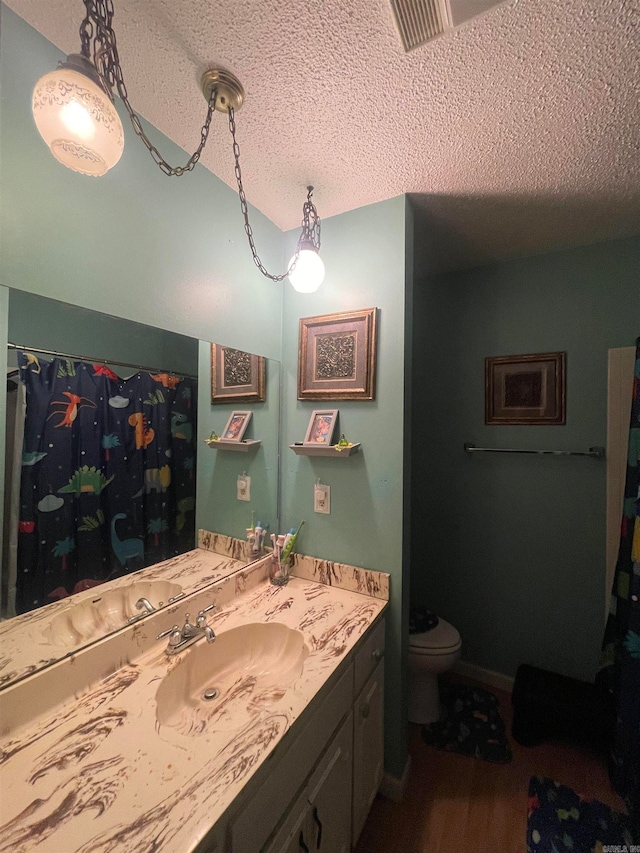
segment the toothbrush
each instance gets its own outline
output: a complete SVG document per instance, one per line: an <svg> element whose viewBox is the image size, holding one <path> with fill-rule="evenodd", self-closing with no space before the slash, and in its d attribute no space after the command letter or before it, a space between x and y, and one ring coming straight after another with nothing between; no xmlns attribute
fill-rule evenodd
<svg viewBox="0 0 640 853"><path fill-rule="evenodd" d="M290 533L287 533L284 540L283 547L286 551L286 549L293 535L295 535L295 528L291 528L289 532Z"/></svg>
<svg viewBox="0 0 640 853"><path fill-rule="evenodd" d="M301 529L305 522L302 520L298 528L289 541L282 555L283 562L287 560L293 550L298 535Z"/></svg>

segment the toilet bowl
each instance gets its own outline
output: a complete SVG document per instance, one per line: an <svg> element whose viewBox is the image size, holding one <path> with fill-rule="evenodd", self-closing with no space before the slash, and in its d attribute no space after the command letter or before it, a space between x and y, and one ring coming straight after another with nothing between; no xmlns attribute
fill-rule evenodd
<svg viewBox="0 0 640 853"><path fill-rule="evenodd" d="M411 723L427 724L437 721L441 715L438 681L438 675L451 669L460 657L461 637L457 629L443 619L439 619L438 624L432 629L423 633L410 634L408 659L409 673L409 699L408 718Z"/></svg>

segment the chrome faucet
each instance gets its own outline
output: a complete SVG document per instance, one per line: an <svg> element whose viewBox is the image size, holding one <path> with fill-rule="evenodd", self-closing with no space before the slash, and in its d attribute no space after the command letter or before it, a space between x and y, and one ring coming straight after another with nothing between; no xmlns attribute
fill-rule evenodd
<svg viewBox="0 0 640 853"><path fill-rule="evenodd" d="M135 608L143 612L136 614L128 619L128 623L134 622L140 619L144 616L155 611L154 607L147 598L141 597L135 604Z"/></svg>
<svg viewBox="0 0 640 853"><path fill-rule="evenodd" d="M206 613L218 607L214 604L206 608L199 611L195 625L191 623L189 614L185 614L185 622L181 629L177 624L169 629L160 633L157 637L158 640L168 636L169 638L166 653L172 655L186 648L196 642L200 637L204 637L209 644L215 641L215 633L211 627L207 623Z"/></svg>

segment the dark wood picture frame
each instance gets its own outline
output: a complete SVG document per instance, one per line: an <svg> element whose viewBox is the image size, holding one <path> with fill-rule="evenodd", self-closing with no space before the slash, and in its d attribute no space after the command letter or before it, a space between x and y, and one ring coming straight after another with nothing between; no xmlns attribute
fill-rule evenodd
<svg viewBox="0 0 640 853"><path fill-rule="evenodd" d="M298 400L375 400L377 307L362 310L302 318L299 322Z"/></svg>
<svg viewBox="0 0 640 853"><path fill-rule="evenodd" d="M211 348L211 404L265 402L266 396L265 376L266 370L264 357L212 343Z"/></svg>
<svg viewBox="0 0 640 853"><path fill-rule="evenodd" d="M530 425L561 425L566 423L565 352L555 352L493 357L485 358L485 424Z"/></svg>

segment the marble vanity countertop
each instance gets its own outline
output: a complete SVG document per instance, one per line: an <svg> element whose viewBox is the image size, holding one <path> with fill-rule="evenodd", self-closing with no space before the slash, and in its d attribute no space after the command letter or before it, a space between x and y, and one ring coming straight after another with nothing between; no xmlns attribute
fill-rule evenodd
<svg viewBox="0 0 640 853"><path fill-rule="evenodd" d="M188 595L208 584L218 581L243 568L247 562L214 551L198 548L131 574L121 577L0 623L0 687L10 683L48 665L103 635L126 625L125 618L119 626L108 624L96 625L96 636L61 645L52 642L50 630L52 620L60 618L78 606L99 598L105 593L158 581L174 584L184 595Z"/></svg>
<svg viewBox="0 0 640 853"><path fill-rule="evenodd" d="M238 689L243 696L240 727L234 728L227 717L224 726L213 716L197 735L158 723L155 696L164 677L204 641L170 658L164 652L166 641L160 641L101 681L16 730L0 741L0 853L35 851L62 853L140 853L144 851L191 852L201 841L386 606L386 600L295 577L284 587L273 587L265 579L225 604L209 619L218 634L248 623L278 622L301 631L309 651L301 674L289 688L261 690L245 681ZM157 631L159 615L142 622L135 631Z"/></svg>

